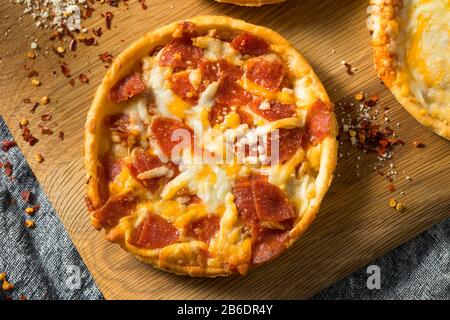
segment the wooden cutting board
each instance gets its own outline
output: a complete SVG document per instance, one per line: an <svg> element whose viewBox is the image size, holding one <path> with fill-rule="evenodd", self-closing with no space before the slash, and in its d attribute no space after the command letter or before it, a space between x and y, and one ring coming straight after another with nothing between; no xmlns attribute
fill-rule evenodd
<svg viewBox="0 0 450 320"><path fill-rule="evenodd" d="M33 26L30 16L23 14L23 7L4 1L0 6L0 88L2 96L0 111L87 266L107 299L194 299L221 298L264 299L306 298L432 226L450 215L450 143L421 126L402 108L380 82L374 71L366 21L367 0L290 0L283 4L256 8L242 8L231 5L217 4L211 0L147 1L148 9L143 11L139 3L129 0L129 9L103 6L87 21L87 27L106 27L99 13L109 10L114 13L112 30L104 32L97 47L79 46L75 54L69 53L62 60L50 50L49 57L39 56L30 68L39 71L42 85L35 89L22 66L32 61L26 57L31 41L24 36L36 37L41 48L59 44L46 40L49 35ZM211 279L182 277L159 271L140 262L103 238L103 233L95 231L90 225L84 200L85 184L82 156L82 143L85 118L95 90L107 70L97 56L106 50L115 56L146 32L170 22L202 14L218 14L227 15L272 28L291 41L312 64L332 98L336 102L361 90L368 93L380 93L382 105L390 107L390 121L400 123L398 134L407 143L395 151L394 162L398 173L397 192L387 192L387 180L370 167L377 162L375 155L356 160L362 154L344 143L340 150L343 155L339 162L336 177L324 201L318 217L306 234L286 253L273 262L263 266L246 276ZM23 118L30 119L30 128L40 140L33 148L23 142L18 123ZM88 76L90 84L82 84L77 80L73 88L61 73L59 64L61 60L66 61L75 79L82 72ZM56 132L51 137L39 134L40 115L49 112L54 116L48 124ZM23 103L24 98L38 99L47 94L52 101L46 106L39 106L34 115L30 114L31 106ZM407 205L407 211L397 212L389 207L388 201L394 195ZM342 59L358 68L353 76L347 75ZM422 149L413 148L411 142L419 137L427 146ZM41 153L45 159L43 163L36 163L35 153ZM64 142L58 140L58 130L66 132ZM406 182L405 175L413 177L411 182ZM365 290L365 283L360 283L361 290Z"/></svg>

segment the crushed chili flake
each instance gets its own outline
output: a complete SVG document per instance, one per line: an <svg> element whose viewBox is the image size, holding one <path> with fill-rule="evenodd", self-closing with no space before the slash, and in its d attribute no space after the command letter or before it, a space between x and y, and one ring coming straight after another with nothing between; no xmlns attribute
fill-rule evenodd
<svg viewBox="0 0 450 320"><path fill-rule="evenodd" d="M103 62L110 64L112 63L113 56L109 53L107 52L105 52L99 55L99 59Z"/></svg>
<svg viewBox="0 0 450 320"><path fill-rule="evenodd" d="M388 187L388 191L391 192L395 192L396 190L395 185L393 183L389 183L387 187Z"/></svg>
<svg viewBox="0 0 450 320"><path fill-rule="evenodd" d="M27 203L33 202L32 201L33 196L30 190L25 190L21 192L21 196L23 200Z"/></svg>
<svg viewBox="0 0 450 320"><path fill-rule="evenodd" d="M69 45L69 50L74 51L72 52L76 51L78 42L74 39L72 39Z"/></svg>
<svg viewBox="0 0 450 320"><path fill-rule="evenodd" d="M24 98L23 101L23 103L28 104L30 104L32 102L30 98Z"/></svg>
<svg viewBox="0 0 450 320"><path fill-rule="evenodd" d="M89 82L89 80L87 76L83 73L79 75L79 81L85 84L88 84Z"/></svg>
<svg viewBox="0 0 450 320"><path fill-rule="evenodd" d="M3 152L7 152L13 147L17 146L16 142L13 140L4 140L2 141L1 142L1 149Z"/></svg>
<svg viewBox="0 0 450 320"><path fill-rule="evenodd" d="M412 145L416 148L424 148L426 146L422 141L418 140L414 140L412 143Z"/></svg>
<svg viewBox="0 0 450 320"><path fill-rule="evenodd" d="M113 13L108 11L108 12L105 13L105 20L107 29L110 30L111 28L112 20L114 16Z"/></svg>
<svg viewBox="0 0 450 320"><path fill-rule="evenodd" d="M64 52L66 51L62 51L61 49L58 49L63 47L59 47L57 48L53 46L52 49L53 52L58 56L62 58L64 57Z"/></svg>
<svg viewBox="0 0 450 320"><path fill-rule="evenodd" d="M0 167L3 167L5 175L9 177L13 176L12 175L13 170L13 166L12 166L11 162L7 161L3 163L0 163L1 165Z"/></svg>
<svg viewBox="0 0 450 320"><path fill-rule="evenodd" d="M41 134L44 135L52 135L53 133L53 131L49 128L45 126L39 125L39 126L41 129Z"/></svg>
<svg viewBox="0 0 450 320"><path fill-rule="evenodd" d="M39 76L39 72L35 70L33 70L29 72L27 76L28 76L28 78L38 77Z"/></svg>
<svg viewBox="0 0 450 320"><path fill-rule="evenodd" d="M98 37L101 37L103 33L102 28L100 27L97 29L93 29L92 31L94 34L95 35Z"/></svg>
<svg viewBox="0 0 450 320"><path fill-rule="evenodd" d="M23 127L22 134L22 136L25 142L28 142L30 146L31 146L35 145L38 141L38 139L32 135L30 129L27 127Z"/></svg>
<svg viewBox="0 0 450 320"><path fill-rule="evenodd" d="M60 67L62 72L65 77L70 78L71 76L70 70L67 66L66 63L62 63Z"/></svg>
<svg viewBox="0 0 450 320"><path fill-rule="evenodd" d="M141 7L143 10L147 10L148 6L146 4L146 0L139 0L140 5L141 3Z"/></svg>
<svg viewBox="0 0 450 320"><path fill-rule="evenodd" d="M30 110L30 113L33 114L34 114L36 110L39 105L39 104L37 101Z"/></svg>
<svg viewBox="0 0 450 320"><path fill-rule="evenodd" d="M52 116L51 114L42 114L41 116L41 120L43 121L47 121L51 120Z"/></svg>
<svg viewBox="0 0 450 320"><path fill-rule="evenodd" d="M70 81L69 79L69 84L72 86L76 85L75 84L75 79L71 79Z"/></svg>
<svg viewBox="0 0 450 320"><path fill-rule="evenodd" d="M90 38L85 38L83 41L83 43L87 46L99 45L98 44L98 43L96 39L92 37L88 37Z"/></svg>
<svg viewBox="0 0 450 320"><path fill-rule="evenodd" d="M59 131L58 135L60 140L63 141L64 139L64 135L65 135L63 131Z"/></svg>

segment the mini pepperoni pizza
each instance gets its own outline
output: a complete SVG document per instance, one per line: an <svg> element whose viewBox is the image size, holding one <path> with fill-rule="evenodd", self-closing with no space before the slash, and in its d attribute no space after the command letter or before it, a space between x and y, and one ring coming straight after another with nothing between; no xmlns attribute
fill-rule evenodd
<svg viewBox="0 0 450 320"><path fill-rule="evenodd" d="M118 56L99 87L88 115L85 134L85 165L88 177L87 203L93 225L98 229L104 228L108 240L115 242L140 259L161 269L193 276L214 276L247 273L250 269L276 257L293 243L313 221L322 199L330 184L335 166L337 146L335 118L332 105L320 81L304 58L283 38L271 30L223 16L205 16L173 24L147 34Z"/></svg>

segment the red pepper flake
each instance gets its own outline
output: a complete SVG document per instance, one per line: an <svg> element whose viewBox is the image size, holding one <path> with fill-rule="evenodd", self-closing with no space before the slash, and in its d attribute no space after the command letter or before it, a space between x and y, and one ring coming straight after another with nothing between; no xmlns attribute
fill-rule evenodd
<svg viewBox="0 0 450 320"><path fill-rule="evenodd" d="M82 17L85 19L91 17L93 13L96 10L92 7L88 7L85 11L82 12Z"/></svg>
<svg viewBox="0 0 450 320"><path fill-rule="evenodd" d="M23 101L23 103L28 104L30 104L32 102L30 98L24 98Z"/></svg>
<svg viewBox="0 0 450 320"><path fill-rule="evenodd" d="M66 63L62 63L61 66L61 70L64 76L68 78L72 77L71 76L70 70L67 66Z"/></svg>
<svg viewBox="0 0 450 320"><path fill-rule="evenodd" d="M39 125L39 126L41 129L41 134L44 135L52 135L53 133L53 131L49 128L45 126Z"/></svg>
<svg viewBox="0 0 450 320"><path fill-rule="evenodd" d="M103 62L110 64L112 63L113 56L109 53L107 52L105 52L99 55L99 59Z"/></svg>
<svg viewBox="0 0 450 320"><path fill-rule="evenodd" d="M87 38L83 40L83 43L87 46L99 45L98 44L98 43L96 39L92 37L88 38Z"/></svg>
<svg viewBox="0 0 450 320"><path fill-rule="evenodd" d="M47 121L51 120L52 116L51 114L42 114L41 116L41 120L43 121Z"/></svg>
<svg viewBox="0 0 450 320"><path fill-rule="evenodd" d="M148 7L145 2L147 1L145 0L139 0L140 5L141 3L141 7L143 10L147 10Z"/></svg>
<svg viewBox="0 0 450 320"><path fill-rule="evenodd" d="M388 187L388 191L391 192L395 192L396 190L395 185L392 183L390 183L386 186Z"/></svg>
<svg viewBox="0 0 450 320"><path fill-rule="evenodd" d="M59 50L53 46L52 49L53 52L58 56L62 58L64 57L64 52L57 51Z"/></svg>
<svg viewBox="0 0 450 320"><path fill-rule="evenodd" d="M76 85L75 84L75 79L71 79L70 81L69 79L69 84L72 86Z"/></svg>
<svg viewBox="0 0 450 320"><path fill-rule="evenodd" d="M28 78L32 78L37 77L39 76L39 72L35 70L33 70L28 73Z"/></svg>
<svg viewBox="0 0 450 320"><path fill-rule="evenodd" d="M39 104L37 101L33 106L31 110L30 111L31 114L34 114L36 110L39 105Z"/></svg>
<svg viewBox="0 0 450 320"><path fill-rule="evenodd" d="M22 190L21 195L22 199L27 203L30 203L32 200L33 195L32 195L31 191L27 190L23 191Z"/></svg>
<svg viewBox="0 0 450 320"><path fill-rule="evenodd" d="M8 161L4 163L1 163L1 167L3 167L4 171L6 176L11 177L12 175L13 170L13 166L12 166L11 162Z"/></svg>
<svg viewBox="0 0 450 320"><path fill-rule="evenodd" d="M88 84L89 82L89 80L87 76L83 73L79 75L79 81L85 84Z"/></svg>
<svg viewBox="0 0 450 320"><path fill-rule="evenodd" d="M103 33L102 28L100 27L97 29L93 29L92 31L94 34L95 35L98 37L101 37Z"/></svg>
<svg viewBox="0 0 450 320"><path fill-rule="evenodd" d="M349 63L345 62L344 61L344 66L345 66L347 70L345 71L350 75L354 75L353 68Z"/></svg>
<svg viewBox="0 0 450 320"><path fill-rule="evenodd" d="M415 148L424 148L426 146L422 141L418 140L414 140L412 143Z"/></svg>
<svg viewBox="0 0 450 320"><path fill-rule="evenodd" d="M40 205L39 204L35 204L32 208L33 208L35 214L40 208Z"/></svg>
<svg viewBox="0 0 450 320"><path fill-rule="evenodd" d="M113 17L114 17L113 13L108 11L108 12L105 13L105 16L106 26L109 31L111 29L111 25Z"/></svg>
<svg viewBox="0 0 450 320"><path fill-rule="evenodd" d="M30 129L27 127L23 127L22 136L25 142L28 142L30 146L31 146L35 145L38 141L38 139L32 135Z"/></svg>
<svg viewBox="0 0 450 320"><path fill-rule="evenodd" d="M65 135L63 131L59 131L58 136L61 141L65 140L64 139L64 135Z"/></svg>
<svg viewBox="0 0 450 320"><path fill-rule="evenodd" d="M118 7L119 0L107 0L107 2L110 6L114 7Z"/></svg>
<svg viewBox="0 0 450 320"><path fill-rule="evenodd" d="M69 46L69 49L74 52L74 50L75 52L77 48L77 44L78 42L74 39L72 39Z"/></svg>
<svg viewBox="0 0 450 320"><path fill-rule="evenodd" d="M1 143L1 148L3 152L8 152L11 148L16 146L17 145L15 141L13 140L3 140Z"/></svg>

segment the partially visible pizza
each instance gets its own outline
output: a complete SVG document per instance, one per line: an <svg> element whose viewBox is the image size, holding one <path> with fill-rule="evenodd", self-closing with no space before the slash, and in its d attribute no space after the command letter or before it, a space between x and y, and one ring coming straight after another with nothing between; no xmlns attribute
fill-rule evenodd
<svg viewBox="0 0 450 320"><path fill-rule="evenodd" d="M145 35L117 57L98 89L87 119L85 135L85 165L88 177L87 203L93 225L106 231L107 239L117 243L140 259L161 269L193 276L216 276L236 273L245 274L250 269L274 258L291 245L310 225L331 182L336 162L337 144L336 140L337 128L332 105L320 81L304 58L283 37L268 29L224 16L204 16L172 24Z"/></svg>
<svg viewBox="0 0 450 320"><path fill-rule="evenodd" d="M262 6L268 4L273 4L280 3L285 1L287 0L216 0L214 1L225 3L229 3L238 5L243 6Z"/></svg>

